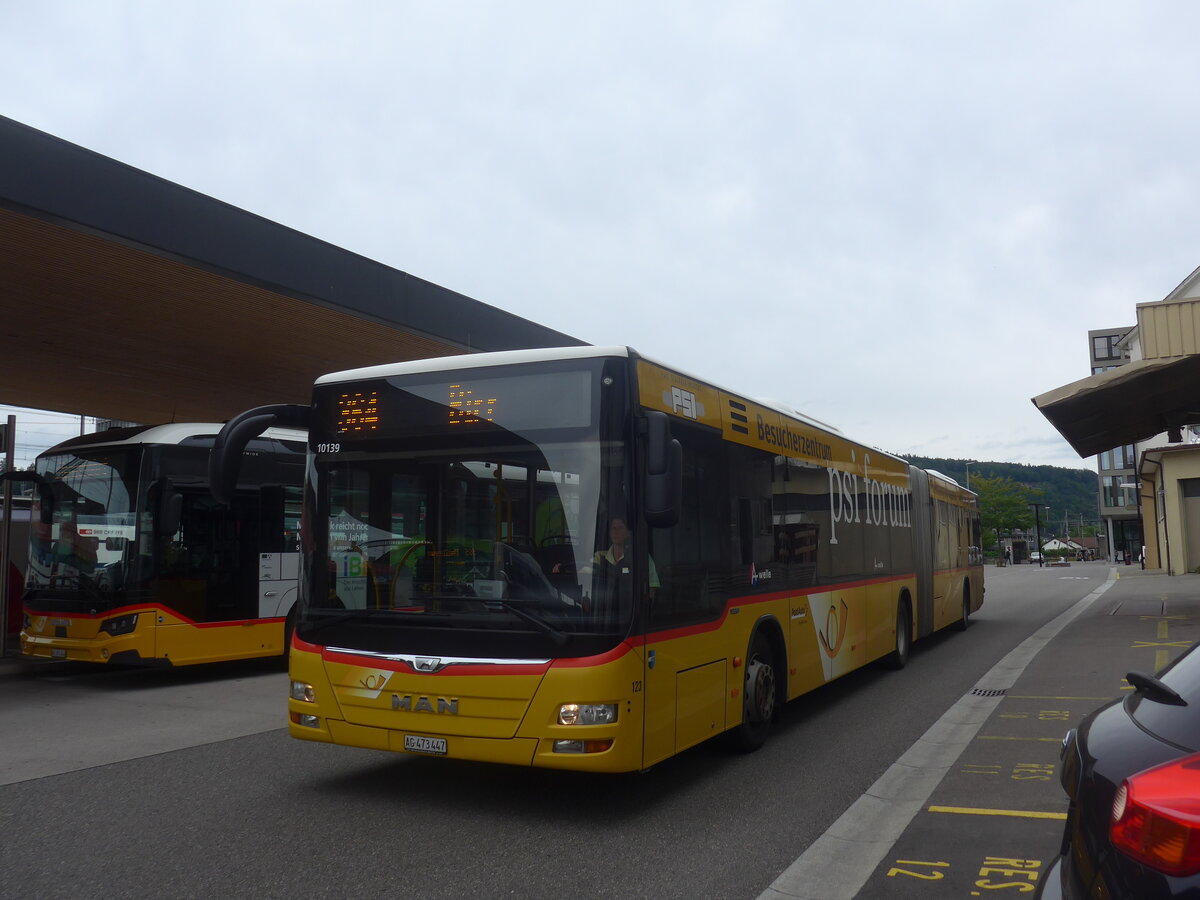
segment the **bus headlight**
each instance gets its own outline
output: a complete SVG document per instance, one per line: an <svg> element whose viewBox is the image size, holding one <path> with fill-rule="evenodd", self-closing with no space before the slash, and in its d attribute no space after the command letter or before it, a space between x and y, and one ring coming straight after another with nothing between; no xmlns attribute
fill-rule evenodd
<svg viewBox="0 0 1200 900"><path fill-rule="evenodd" d="M312 685L307 683L296 681L291 681L290 685L290 695L292 699L303 702L315 703L315 693Z"/></svg>
<svg viewBox="0 0 1200 900"><path fill-rule="evenodd" d="M617 722L618 704L563 704L560 708L558 716L558 724L565 725L596 725L611 724Z"/></svg>
<svg viewBox="0 0 1200 900"><path fill-rule="evenodd" d="M136 613L103 620L99 627L99 631L108 633L111 636L117 636L134 632L138 617Z"/></svg>

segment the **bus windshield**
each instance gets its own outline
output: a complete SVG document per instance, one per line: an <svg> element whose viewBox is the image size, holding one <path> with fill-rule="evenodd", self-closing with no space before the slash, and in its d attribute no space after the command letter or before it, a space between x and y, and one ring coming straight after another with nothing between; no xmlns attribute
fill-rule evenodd
<svg viewBox="0 0 1200 900"><path fill-rule="evenodd" d="M140 450L105 449L82 456L69 453L40 457L35 470L50 483L53 499L52 520L48 525L39 521L40 500L35 498L26 591L74 597L95 610L110 608L121 600L125 585L125 553L136 541L136 503Z"/></svg>
<svg viewBox="0 0 1200 900"><path fill-rule="evenodd" d="M261 553L296 552L302 444L261 439L252 443L243 468L243 481L229 505L216 504L208 489L207 466L210 438L201 437L179 445L135 444L77 447L40 456L35 470L46 481L52 498L51 523L40 522L41 496L35 495L24 605L35 611L89 614L131 604L155 603L192 622L254 620L265 614L258 590L265 565Z"/></svg>
<svg viewBox="0 0 1200 900"><path fill-rule="evenodd" d="M618 512L603 501L621 495L626 467L623 440L600 440L602 403L592 403L592 372L585 379L521 372L520 394L538 399L517 409L515 383L489 391L507 399L492 408L513 414L507 422L500 413L465 430L447 389L439 411L431 408L431 397L441 397L444 386L393 378L371 390L393 421L386 434L357 439L343 432L311 438L318 448L309 482L317 486L315 553L309 560L312 589L297 629L299 637L319 644L385 654L542 658L600 652L627 635L633 617L633 570L622 550L609 553L609 519ZM335 452L320 453L320 444L340 444ZM330 391L329 403L336 408L339 394Z"/></svg>

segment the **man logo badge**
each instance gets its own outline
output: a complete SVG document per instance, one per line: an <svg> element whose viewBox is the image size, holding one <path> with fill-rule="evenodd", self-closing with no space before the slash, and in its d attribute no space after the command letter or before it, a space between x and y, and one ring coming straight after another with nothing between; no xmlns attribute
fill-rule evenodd
<svg viewBox="0 0 1200 900"><path fill-rule="evenodd" d="M420 672L430 673L438 671L441 667L441 658L415 657L413 665L414 669Z"/></svg>
<svg viewBox="0 0 1200 900"><path fill-rule="evenodd" d="M458 715L458 698L449 699L441 697L436 698L436 710L429 696L420 696L415 699L410 695L403 695L393 694L391 704L393 710L413 712L425 712Z"/></svg>

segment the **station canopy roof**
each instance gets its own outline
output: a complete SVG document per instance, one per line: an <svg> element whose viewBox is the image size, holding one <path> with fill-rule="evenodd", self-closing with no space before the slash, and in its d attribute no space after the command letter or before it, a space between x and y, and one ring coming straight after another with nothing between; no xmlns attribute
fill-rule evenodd
<svg viewBox="0 0 1200 900"><path fill-rule="evenodd" d="M1074 382L1032 398L1034 404L1082 457L1089 457L1113 448L1144 440L1163 432L1200 422L1200 355L1190 355L1133 361L1115 369Z"/></svg>
<svg viewBox="0 0 1200 900"><path fill-rule="evenodd" d="M584 342L334 246L0 116L0 403L144 423L225 420L245 409L270 402L308 403L313 381L321 374L355 367L477 351L580 345Z"/></svg>

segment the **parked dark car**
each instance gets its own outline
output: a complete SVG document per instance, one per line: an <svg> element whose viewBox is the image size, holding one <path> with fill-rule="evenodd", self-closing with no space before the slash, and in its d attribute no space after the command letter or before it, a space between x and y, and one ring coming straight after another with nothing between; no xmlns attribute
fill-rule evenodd
<svg viewBox="0 0 1200 900"><path fill-rule="evenodd" d="M1088 715L1077 729L1070 730L1063 742L1061 780L1070 802L1060 855L1040 881L1038 897L1050 899L1154 900L1158 898L1200 898L1200 751L1200 653L1193 647L1155 677L1134 671L1127 676L1134 692Z"/></svg>

